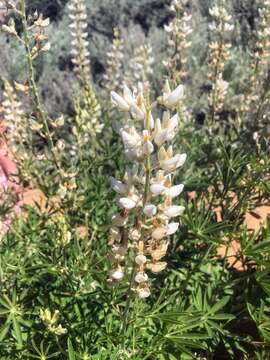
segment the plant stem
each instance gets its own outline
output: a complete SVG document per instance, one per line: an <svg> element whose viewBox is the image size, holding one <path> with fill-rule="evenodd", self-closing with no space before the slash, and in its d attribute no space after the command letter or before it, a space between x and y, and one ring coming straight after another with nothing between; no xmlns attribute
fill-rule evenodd
<svg viewBox="0 0 270 360"><path fill-rule="evenodd" d="M222 36L220 36L220 40L219 44L217 60L214 72L214 85L213 83L214 89L212 93L212 111L211 118L209 126L210 131L212 132L213 128L216 118L216 104L218 99L217 98L217 91L216 91L218 76L220 73L220 66L222 49L224 40ZM223 28L224 30L224 25Z"/></svg>
<svg viewBox="0 0 270 360"><path fill-rule="evenodd" d="M34 71L31 52L30 45L30 41L27 22L25 4L25 0L21 0L21 11L23 31L24 40L23 43L25 48L27 60L28 74L29 83L30 89L32 96L32 100L34 104L38 120L43 124L46 134L47 142L51 151L56 168L60 171L60 167L59 165L54 151L54 147L50 131L49 130L48 121L41 104L37 88L34 76Z"/></svg>

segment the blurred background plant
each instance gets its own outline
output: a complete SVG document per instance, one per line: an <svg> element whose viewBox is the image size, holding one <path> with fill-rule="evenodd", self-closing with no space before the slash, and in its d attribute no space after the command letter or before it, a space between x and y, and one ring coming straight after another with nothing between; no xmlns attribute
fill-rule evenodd
<svg viewBox="0 0 270 360"><path fill-rule="evenodd" d="M267 216L270 212L269 79L269 0L246 1L174 0L120 0L21 1L1 0L0 62L1 86L0 98L1 138L0 169L1 181L0 312L0 360L25 359L161 359L255 359L266 360L270 358L270 222ZM168 265L162 273L150 275L151 295L147 300L130 299L130 286L127 280L111 288L106 279L110 269L108 239L112 216L117 210L108 177L122 178L126 162L117 134L119 117L129 120L113 109L109 99L111 90L122 93L123 82L128 83L141 106L139 91L143 88L149 102L154 99L165 100L169 90L183 81L185 88L184 99L178 104L179 130L173 140L174 148L188 155L184 168L175 177L174 182L186 185L180 204L185 207L178 232L172 236L165 259ZM126 268L132 267L131 259L127 258ZM156 111L155 119L162 114Z"/></svg>

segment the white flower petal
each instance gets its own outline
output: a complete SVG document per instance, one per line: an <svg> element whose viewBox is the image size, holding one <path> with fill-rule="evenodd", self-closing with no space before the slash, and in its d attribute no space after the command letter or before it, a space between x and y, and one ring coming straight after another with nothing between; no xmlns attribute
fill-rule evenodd
<svg viewBox="0 0 270 360"><path fill-rule="evenodd" d="M143 286L145 287L138 287L136 290L138 294L139 298L143 299L149 297L151 294L150 290L148 286Z"/></svg>
<svg viewBox="0 0 270 360"><path fill-rule="evenodd" d="M173 171L177 168L176 167L178 161L178 157L173 157L167 160L161 161L160 164L163 170L164 169L166 171Z"/></svg>
<svg viewBox="0 0 270 360"><path fill-rule="evenodd" d="M178 125L178 114L176 113L170 120L170 129L174 130Z"/></svg>
<svg viewBox="0 0 270 360"><path fill-rule="evenodd" d="M178 184L180 185L176 185L168 189L168 194L171 198L175 198L176 197L183 191L184 187L184 185L182 184Z"/></svg>
<svg viewBox="0 0 270 360"><path fill-rule="evenodd" d="M169 25L164 24L166 25L164 25L164 30L169 33L172 32L172 28L169 23Z"/></svg>
<svg viewBox="0 0 270 360"><path fill-rule="evenodd" d="M158 159L161 163L161 161L165 161L165 160L167 157L167 153L164 147L163 146L159 149L158 154Z"/></svg>
<svg viewBox="0 0 270 360"><path fill-rule="evenodd" d="M123 142L126 147L137 147L141 144L139 143L138 142L138 137L136 135L132 135L127 132L124 129L122 132L121 130L121 135Z"/></svg>
<svg viewBox="0 0 270 360"><path fill-rule="evenodd" d="M166 268L167 264L166 262L153 262L155 263L151 263L147 264L146 268L150 270L154 273L158 273L162 271Z"/></svg>
<svg viewBox="0 0 270 360"><path fill-rule="evenodd" d="M127 192L127 188L126 185L112 177L109 178L111 186L113 190L120 194L126 193Z"/></svg>
<svg viewBox="0 0 270 360"><path fill-rule="evenodd" d="M167 226L167 233L166 233L168 236L173 234L177 231L179 227L179 223L169 223Z"/></svg>
<svg viewBox="0 0 270 360"><path fill-rule="evenodd" d="M179 85L176 89L171 92L165 99L165 106L169 107L173 107L177 106L181 99L183 98L184 94L184 87L183 85Z"/></svg>
<svg viewBox="0 0 270 360"><path fill-rule="evenodd" d="M185 153L183 154L177 154L171 158L167 160L161 161L160 162L161 167L166 171L172 171L176 170L176 168L183 166L184 162L185 163L187 155Z"/></svg>
<svg viewBox="0 0 270 360"><path fill-rule="evenodd" d="M176 166L177 168L183 166L184 162L185 163L187 156L188 155L184 153L182 154L177 155L178 157L178 161Z"/></svg>
<svg viewBox="0 0 270 360"><path fill-rule="evenodd" d="M165 190L166 189L165 186L162 185L158 183L154 183L156 184L152 184L150 187L150 191L155 195L159 195L162 194Z"/></svg>
<svg viewBox="0 0 270 360"><path fill-rule="evenodd" d="M135 279L134 277L135 282L140 283L138 284L146 282L148 280L148 276L147 274L143 272L140 272L136 274Z"/></svg>
<svg viewBox="0 0 270 360"><path fill-rule="evenodd" d="M154 147L152 143L150 142L152 141L148 141L144 143L143 146L143 152L145 155L149 155L154 151Z"/></svg>
<svg viewBox="0 0 270 360"><path fill-rule="evenodd" d="M153 129L154 129L155 124L154 119L151 113L150 114L150 128Z"/></svg>
<svg viewBox="0 0 270 360"><path fill-rule="evenodd" d="M121 280L124 276L124 274L122 270L121 269L117 269L115 270L114 270L110 273L110 277L114 280L118 281Z"/></svg>
<svg viewBox="0 0 270 360"><path fill-rule="evenodd" d="M131 113L134 118L138 120L141 120L145 118L145 114L136 104L132 104L131 109Z"/></svg>
<svg viewBox="0 0 270 360"><path fill-rule="evenodd" d="M155 215L157 211L157 209L155 205L151 204L146 204L143 210L143 211L145 215L150 217Z"/></svg>
<svg viewBox="0 0 270 360"><path fill-rule="evenodd" d="M130 109L130 108L129 104L124 100L125 99L116 93L117 92L111 91L111 100L113 104L114 105L119 108L120 111L128 112Z"/></svg>
<svg viewBox="0 0 270 360"><path fill-rule="evenodd" d="M141 234L139 230L135 228L134 229L130 229L129 233L128 237L129 235L129 239L134 240L132 241L137 241L141 238Z"/></svg>
<svg viewBox="0 0 270 360"><path fill-rule="evenodd" d="M121 207L129 210L135 207L136 206L136 202L130 199L131 198L127 198L123 197L125 198L120 198L119 200L119 204Z"/></svg>
<svg viewBox="0 0 270 360"><path fill-rule="evenodd" d="M135 258L135 261L137 265L142 265L146 263L147 261L147 259L144 255L140 254L141 255L137 255Z"/></svg>
<svg viewBox="0 0 270 360"><path fill-rule="evenodd" d="M134 102L135 100L133 95L130 89L125 85L123 87L123 94L125 101L129 104L135 103Z"/></svg>
<svg viewBox="0 0 270 360"><path fill-rule="evenodd" d="M183 206L179 206L173 205L172 206L164 210L164 215L170 218L173 217L179 216L182 215L185 209Z"/></svg>
<svg viewBox="0 0 270 360"><path fill-rule="evenodd" d="M159 240L163 238L165 235L166 237L167 229L163 227L157 227L152 233L152 237L157 240Z"/></svg>
<svg viewBox="0 0 270 360"><path fill-rule="evenodd" d="M170 137L170 131L168 129L164 129L160 131L155 134L154 140L157 145L160 146Z"/></svg>

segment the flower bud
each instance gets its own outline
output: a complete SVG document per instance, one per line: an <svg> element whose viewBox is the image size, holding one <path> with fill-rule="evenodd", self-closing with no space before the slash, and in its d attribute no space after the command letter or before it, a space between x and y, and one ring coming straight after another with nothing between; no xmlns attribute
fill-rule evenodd
<svg viewBox="0 0 270 360"><path fill-rule="evenodd" d="M147 282L148 278L147 274L143 272L138 272L140 273L137 273L134 280L136 281L134 282L140 283Z"/></svg>
<svg viewBox="0 0 270 360"><path fill-rule="evenodd" d="M121 267L119 267L115 270L114 270L110 273L110 277L114 280L118 281L123 280L121 279L125 276L124 275L123 271Z"/></svg>
<svg viewBox="0 0 270 360"><path fill-rule="evenodd" d="M127 198L120 198L119 201L118 200L120 206L125 209L130 210L134 208L136 206L136 202L135 201L131 199L126 197Z"/></svg>
<svg viewBox="0 0 270 360"><path fill-rule="evenodd" d="M149 217L151 217L155 215L157 211L157 209L155 205L151 204L146 204L143 210L144 214Z"/></svg>
<svg viewBox="0 0 270 360"><path fill-rule="evenodd" d="M147 261L147 259L144 255L140 254L141 255L137 255L135 258L135 260L136 264L140 266L145 264Z"/></svg>

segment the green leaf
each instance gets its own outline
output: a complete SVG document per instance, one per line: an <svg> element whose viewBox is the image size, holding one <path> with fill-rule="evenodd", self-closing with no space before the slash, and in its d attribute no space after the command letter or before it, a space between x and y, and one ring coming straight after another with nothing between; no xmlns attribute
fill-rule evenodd
<svg viewBox="0 0 270 360"><path fill-rule="evenodd" d="M6 321L6 322L2 327L0 331L0 343L4 340L10 328L10 322Z"/></svg>
<svg viewBox="0 0 270 360"><path fill-rule="evenodd" d="M22 337L21 328L19 323L17 319L13 314L12 317L13 327L16 337L16 339L18 343L19 348L22 348L23 344Z"/></svg>
<svg viewBox="0 0 270 360"><path fill-rule="evenodd" d="M224 307L229 301L230 300L230 296L226 296L224 297L211 308L209 312L210 314L214 314Z"/></svg>
<svg viewBox="0 0 270 360"><path fill-rule="evenodd" d="M69 360L76 360L75 354L72 343L69 337L68 342L68 352Z"/></svg>
<svg viewBox="0 0 270 360"><path fill-rule="evenodd" d="M217 314L215 314L212 316L207 317L212 320L231 320L235 319L235 316L231 314L221 313Z"/></svg>

